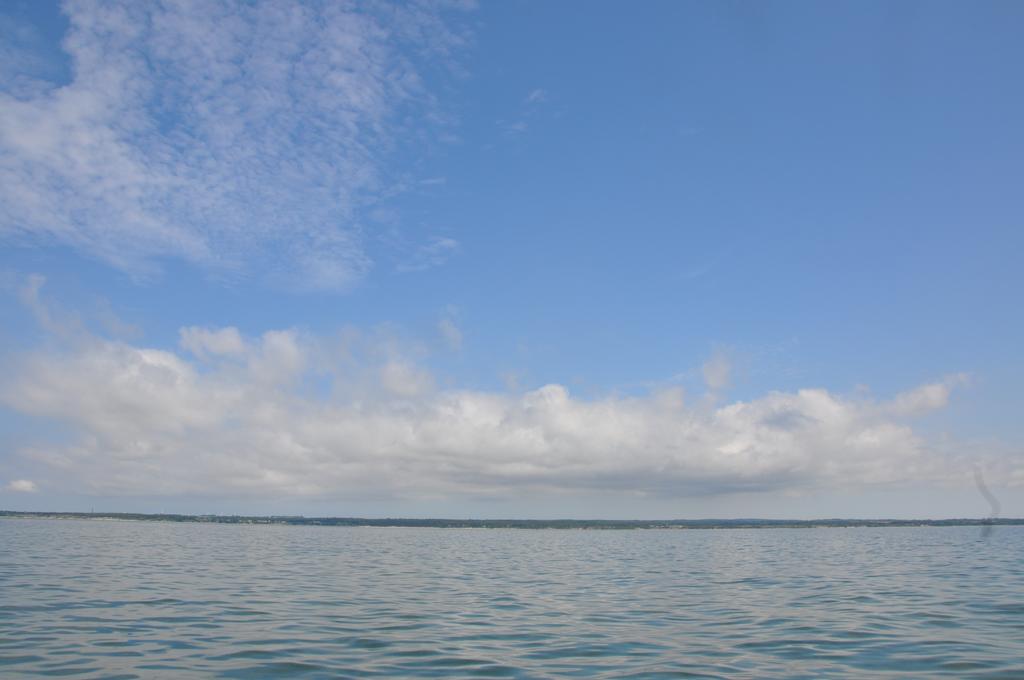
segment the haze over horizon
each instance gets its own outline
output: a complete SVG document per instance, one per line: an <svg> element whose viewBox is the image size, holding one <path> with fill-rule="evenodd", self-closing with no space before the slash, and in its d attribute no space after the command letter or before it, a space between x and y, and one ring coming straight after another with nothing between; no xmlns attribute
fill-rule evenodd
<svg viewBox="0 0 1024 680"><path fill-rule="evenodd" d="M974 476L979 469L1006 517L1024 517L1024 424L1021 414L1024 167L1023 6L1017 3L494 3L88 2L7 2L0 20L0 509L208 514L521 518L938 518L986 516L992 511Z"/></svg>

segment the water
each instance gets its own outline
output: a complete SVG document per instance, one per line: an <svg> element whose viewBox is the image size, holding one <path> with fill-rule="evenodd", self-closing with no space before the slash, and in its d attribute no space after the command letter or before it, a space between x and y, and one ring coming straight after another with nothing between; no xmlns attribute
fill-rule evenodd
<svg viewBox="0 0 1024 680"><path fill-rule="evenodd" d="M770 678L887 677L1024 678L1024 527L999 527L986 538L978 527L947 528L609 531L342 528L0 519L0 676L98 677L501 677Z"/></svg>

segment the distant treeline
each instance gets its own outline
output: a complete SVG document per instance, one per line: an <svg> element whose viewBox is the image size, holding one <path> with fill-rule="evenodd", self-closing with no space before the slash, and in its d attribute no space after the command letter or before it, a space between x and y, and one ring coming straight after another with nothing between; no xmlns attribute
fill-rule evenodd
<svg viewBox="0 0 1024 680"><path fill-rule="evenodd" d="M773 519L580 520L576 519L533 520L517 519L440 519L267 516L67 512L28 512L0 510L0 519L90 519L234 524L301 525L366 527L484 528L625 530L630 529L714 529L771 528L863 527L960 526L1005 525L1024 525L1024 519L973 519L967 518L932 520L860 519L781 520Z"/></svg>

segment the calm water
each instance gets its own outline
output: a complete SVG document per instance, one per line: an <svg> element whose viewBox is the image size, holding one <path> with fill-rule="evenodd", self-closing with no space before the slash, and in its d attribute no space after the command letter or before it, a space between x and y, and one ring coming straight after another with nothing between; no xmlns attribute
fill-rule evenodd
<svg viewBox="0 0 1024 680"><path fill-rule="evenodd" d="M234 677L707 677L756 678L889 677L1024 678L1024 527L999 527L986 539L978 527L888 529L595 531L296 527L78 521L0 520L0 676L166 677L179 675Z"/></svg>

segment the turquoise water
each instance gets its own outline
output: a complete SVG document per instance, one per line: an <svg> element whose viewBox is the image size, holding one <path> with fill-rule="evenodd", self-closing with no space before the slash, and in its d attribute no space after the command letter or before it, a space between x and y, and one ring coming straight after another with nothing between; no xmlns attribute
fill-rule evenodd
<svg viewBox="0 0 1024 680"><path fill-rule="evenodd" d="M0 676L96 677L501 677L770 678L887 677L1024 678L1024 527L999 527L986 537L978 527L928 528L608 531L342 528L0 519Z"/></svg>

